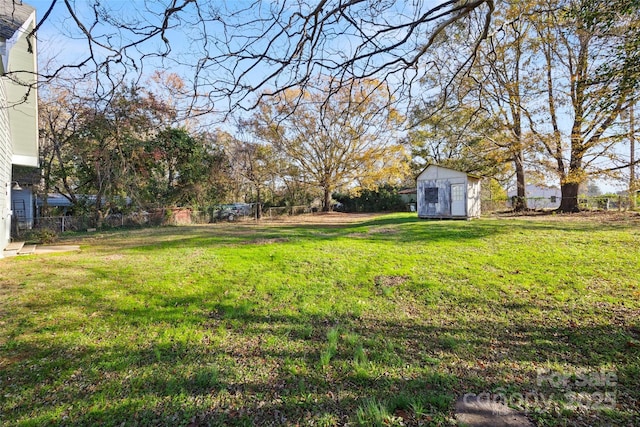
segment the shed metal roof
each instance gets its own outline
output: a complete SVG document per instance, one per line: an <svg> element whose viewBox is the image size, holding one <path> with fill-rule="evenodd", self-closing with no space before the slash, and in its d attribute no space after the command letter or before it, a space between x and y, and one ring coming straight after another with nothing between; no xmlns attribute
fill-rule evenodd
<svg viewBox="0 0 640 427"><path fill-rule="evenodd" d="M418 177L425 171L430 167L435 167L454 171L463 173L467 175L469 177L476 179L482 179L482 176L476 174L458 170L433 163L428 163L421 171L417 176Z"/></svg>

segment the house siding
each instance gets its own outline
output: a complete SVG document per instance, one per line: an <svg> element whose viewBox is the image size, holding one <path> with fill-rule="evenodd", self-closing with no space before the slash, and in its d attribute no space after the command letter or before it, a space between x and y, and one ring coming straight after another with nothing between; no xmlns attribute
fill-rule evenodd
<svg viewBox="0 0 640 427"><path fill-rule="evenodd" d="M37 90L36 86L30 87L16 83L4 77L6 88L6 101L9 108L9 119L12 141L12 163L18 165L38 167L38 123ZM33 13L24 26L19 29L13 37L8 54L7 67L8 72L16 72L12 77L24 82L35 83L32 72L17 72L21 70L32 70L37 73L36 51L36 38L32 39L32 52L29 51L29 44L26 38L27 34L35 27L35 13Z"/></svg>
<svg viewBox="0 0 640 427"><path fill-rule="evenodd" d="M8 244L10 240L10 208L11 168L12 146L8 113L6 106L6 94L4 86L4 82L0 81L0 257L2 257L2 251Z"/></svg>
<svg viewBox="0 0 640 427"><path fill-rule="evenodd" d="M10 241L11 221L11 200L12 164L38 167L38 120L37 95L35 85L30 90L23 84L16 83L3 74L8 72L17 71L11 78L22 82L35 83L34 75L37 71L37 53L35 36L30 47L25 36L34 29L36 21L34 8L22 2L15 2L8 8L1 10L0 29L0 42L3 48L0 52L1 61L0 72L2 76L0 80L0 256Z"/></svg>

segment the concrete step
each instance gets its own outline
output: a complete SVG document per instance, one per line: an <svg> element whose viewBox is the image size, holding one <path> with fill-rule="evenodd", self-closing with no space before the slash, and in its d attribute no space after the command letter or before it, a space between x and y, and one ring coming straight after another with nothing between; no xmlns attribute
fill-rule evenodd
<svg viewBox="0 0 640 427"><path fill-rule="evenodd" d="M20 255L31 255L35 253L36 249L36 245L24 245L18 252L17 254Z"/></svg>
<svg viewBox="0 0 640 427"><path fill-rule="evenodd" d="M24 245L25 242L11 242L4 250L2 255L5 257L14 256L15 256L23 249Z"/></svg>
<svg viewBox="0 0 640 427"><path fill-rule="evenodd" d="M12 242L8 244L8 246L3 250L8 251L19 251L24 246L25 242Z"/></svg>

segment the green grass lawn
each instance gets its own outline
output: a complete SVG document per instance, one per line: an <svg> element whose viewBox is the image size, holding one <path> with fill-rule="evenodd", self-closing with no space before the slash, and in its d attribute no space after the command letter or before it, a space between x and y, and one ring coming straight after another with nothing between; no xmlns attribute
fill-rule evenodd
<svg viewBox="0 0 640 427"><path fill-rule="evenodd" d="M512 405L523 408L538 425L639 425L640 397L640 221L632 219L613 221L556 219L526 220L422 221L409 214L393 214L346 225L236 224L115 231L67 238L82 245L81 252L0 259L0 426L82 425L451 425L455 400L467 393L498 393Z"/></svg>

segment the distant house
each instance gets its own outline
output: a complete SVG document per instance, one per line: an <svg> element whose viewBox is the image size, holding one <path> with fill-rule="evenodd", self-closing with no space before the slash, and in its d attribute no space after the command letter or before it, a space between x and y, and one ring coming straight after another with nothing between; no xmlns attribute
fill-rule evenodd
<svg viewBox="0 0 640 427"><path fill-rule="evenodd" d="M37 96L34 77L37 70L37 54L35 37L27 38L36 25L35 9L23 3L17 2L3 2L0 6L0 179L0 256L10 241L12 214L11 198L12 188L17 190L21 188L18 182L12 178L12 165L17 165L38 167L38 125Z"/></svg>
<svg viewBox="0 0 640 427"><path fill-rule="evenodd" d="M416 194L418 215L421 218L468 218L479 217L481 212L480 185L481 178L467 173L435 165L429 165L417 176L417 190Z"/></svg>
<svg viewBox="0 0 640 427"><path fill-rule="evenodd" d="M558 187L538 185L525 185L525 197L528 209L555 209L559 208L561 201L561 191ZM516 189L508 191L509 204L513 198L517 196Z"/></svg>
<svg viewBox="0 0 640 427"><path fill-rule="evenodd" d="M416 202L417 188L409 188L407 189L403 189L397 192L401 200L405 205L408 211L416 212Z"/></svg>

